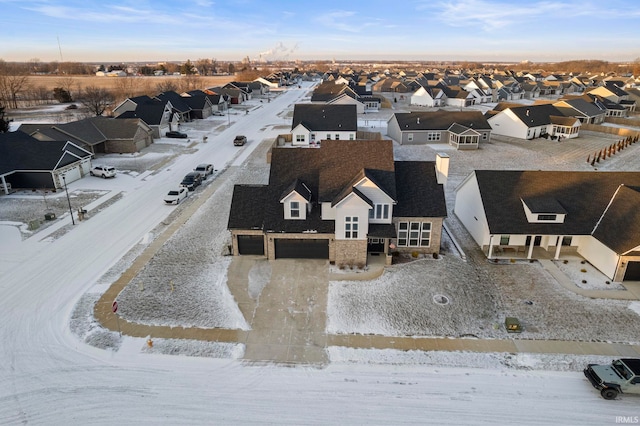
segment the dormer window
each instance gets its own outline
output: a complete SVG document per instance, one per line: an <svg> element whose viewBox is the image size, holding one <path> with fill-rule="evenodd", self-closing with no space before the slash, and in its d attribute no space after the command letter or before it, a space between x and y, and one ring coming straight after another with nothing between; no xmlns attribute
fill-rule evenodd
<svg viewBox="0 0 640 426"><path fill-rule="evenodd" d="M567 213L559 201L553 198L547 197L533 197L531 198L521 199L525 214L529 223L564 223Z"/></svg>
<svg viewBox="0 0 640 426"><path fill-rule="evenodd" d="M297 201L292 201L290 204L290 217L293 218L299 218L300 216L300 203Z"/></svg>

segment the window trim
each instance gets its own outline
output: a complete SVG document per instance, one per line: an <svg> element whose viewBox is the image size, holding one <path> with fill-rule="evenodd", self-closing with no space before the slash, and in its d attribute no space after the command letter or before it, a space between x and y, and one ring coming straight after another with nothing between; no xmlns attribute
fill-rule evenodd
<svg viewBox="0 0 640 426"><path fill-rule="evenodd" d="M398 221L397 240L397 247L430 247L432 230L432 222L422 221Z"/></svg>
<svg viewBox="0 0 640 426"><path fill-rule="evenodd" d="M344 235L345 239L358 239L358 233L359 229L358 222L358 216L346 216L344 224L345 224Z"/></svg>
<svg viewBox="0 0 640 426"><path fill-rule="evenodd" d="M289 205L290 209L290 217L296 219L300 218L300 202L298 201L291 201Z"/></svg>

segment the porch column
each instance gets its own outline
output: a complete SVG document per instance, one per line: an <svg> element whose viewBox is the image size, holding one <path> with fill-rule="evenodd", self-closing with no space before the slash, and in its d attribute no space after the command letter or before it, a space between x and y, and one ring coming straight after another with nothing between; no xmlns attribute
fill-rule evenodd
<svg viewBox="0 0 640 426"><path fill-rule="evenodd" d="M559 258L560 252L562 245L562 243L564 236L559 236L558 239L556 246L555 257L554 255L554 260L558 260Z"/></svg>
<svg viewBox="0 0 640 426"><path fill-rule="evenodd" d="M493 244L492 246L493 235L490 235L489 244L488 259L490 259L492 258L492 254Z"/></svg>
<svg viewBox="0 0 640 426"><path fill-rule="evenodd" d="M535 236L531 236L531 240L529 246L529 250L528 252L527 259L531 259L532 257L533 247L534 249Z"/></svg>
<svg viewBox="0 0 640 426"><path fill-rule="evenodd" d="M0 179L5 195L8 195L9 193L8 189L6 185L6 181L4 176L1 176Z"/></svg>

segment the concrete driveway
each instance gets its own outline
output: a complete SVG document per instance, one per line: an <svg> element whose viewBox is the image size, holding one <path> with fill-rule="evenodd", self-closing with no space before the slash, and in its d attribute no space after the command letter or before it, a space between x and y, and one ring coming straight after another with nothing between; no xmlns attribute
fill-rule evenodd
<svg viewBox="0 0 640 426"><path fill-rule="evenodd" d="M244 359L248 361L261 362L325 364L329 361L326 350L326 313L328 286L328 267L327 260L287 259L269 261L261 257L241 256L234 258L228 272L228 286L251 329L246 334L246 347Z"/></svg>

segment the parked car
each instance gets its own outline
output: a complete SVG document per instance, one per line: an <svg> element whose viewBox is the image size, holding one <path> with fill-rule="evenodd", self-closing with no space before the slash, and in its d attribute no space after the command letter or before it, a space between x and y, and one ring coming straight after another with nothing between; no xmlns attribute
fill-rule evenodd
<svg viewBox="0 0 640 426"><path fill-rule="evenodd" d="M213 174L213 165L211 164L200 164L193 170L196 172L200 173L201 176L203 180L207 178L209 175Z"/></svg>
<svg viewBox="0 0 640 426"><path fill-rule="evenodd" d="M235 137L234 141L234 145L237 146L242 146L246 144L247 140L246 136L239 135Z"/></svg>
<svg viewBox="0 0 640 426"><path fill-rule="evenodd" d="M184 199L188 196L189 190L185 187L178 187L180 188L170 190L164 198L165 203L170 204L178 204Z"/></svg>
<svg viewBox="0 0 640 426"><path fill-rule="evenodd" d="M604 399L610 400L614 399L621 393L640 394L640 359L632 358L623 358L615 360L609 365L590 364L583 370L584 374L591 383L593 387L600 391L601 395Z"/></svg>
<svg viewBox="0 0 640 426"><path fill-rule="evenodd" d="M196 187L200 185L202 182L202 178L200 173L198 172L190 172L184 177L180 185L187 188L190 191L194 191Z"/></svg>
<svg viewBox="0 0 640 426"><path fill-rule="evenodd" d="M183 139L188 137L189 136L185 133L184 133L177 131L169 131L167 132L166 133L166 137L171 138L178 138Z"/></svg>
<svg viewBox="0 0 640 426"><path fill-rule="evenodd" d="M213 110L212 115L217 116L224 116L225 114L221 111L214 111Z"/></svg>
<svg viewBox="0 0 640 426"><path fill-rule="evenodd" d="M90 171L90 175L105 178L115 177L116 175L116 170L115 168L111 166L97 165L98 166L93 166L91 170Z"/></svg>

